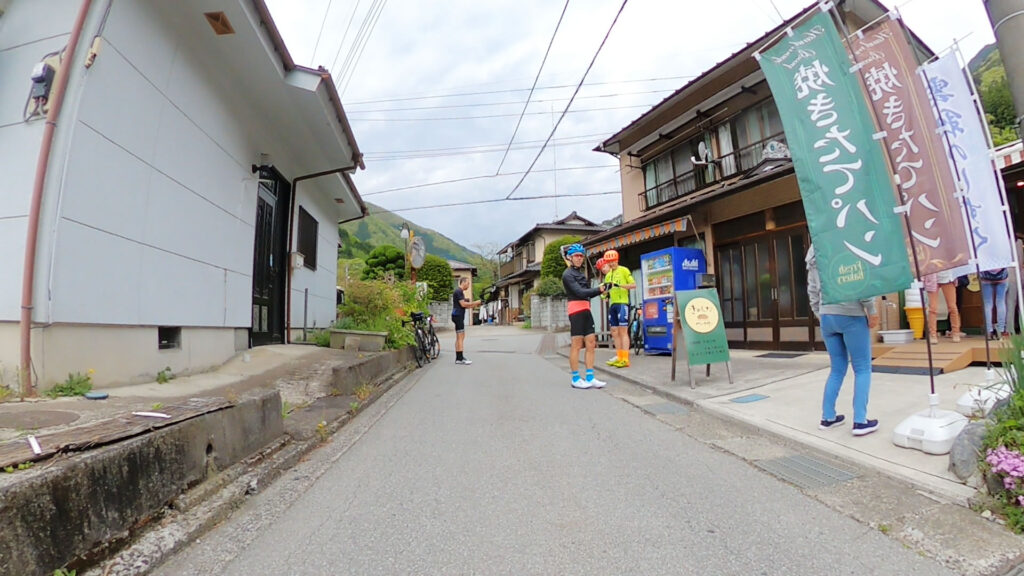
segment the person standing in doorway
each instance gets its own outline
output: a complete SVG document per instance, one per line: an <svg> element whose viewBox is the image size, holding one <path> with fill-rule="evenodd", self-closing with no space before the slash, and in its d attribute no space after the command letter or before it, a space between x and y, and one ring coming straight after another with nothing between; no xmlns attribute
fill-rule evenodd
<svg viewBox="0 0 1024 576"><path fill-rule="evenodd" d="M939 295L940 291L946 303L951 330L952 342L957 343L961 341L960 333L961 323L956 300L956 280L951 271L947 270L924 276L923 281L928 300L928 312L927 323L930 342L933 346L938 344L937 325L937 313Z"/></svg>
<svg viewBox="0 0 1024 576"><path fill-rule="evenodd" d="M635 282L628 268L619 266L619 253L614 250L607 250L603 258L610 268L604 279L608 290L610 306L609 305L608 321L612 337L616 350L616 358L608 361L608 365L619 368L630 366L629 355L629 338L628 334L629 314L629 290L635 288Z"/></svg>
<svg viewBox="0 0 1024 576"><path fill-rule="evenodd" d="M481 305L481 300L472 301L467 298L466 291L470 289L471 283L469 277L461 277L453 294L453 304L452 319L456 332L455 349L456 355L455 364L470 365L472 361L464 357L465 324L466 310L476 308Z"/></svg>
<svg viewBox="0 0 1024 576"><path fill-rule="evenodd" d="M845 419L844 415L836 413L836 402L849 365L853 364L854 378L853 410L854 414L852 434L856 436L868 435L878 429L878 420L866 418L871 382L871 353L870 330L878 326L879 321L874 298L834 304L822 304L821 284L813 245L809 248L806 258L809 303L814 314L819 318L822 336L830 358L830 372L825 384L819 428L824 430L840 426Z"/></svg>
<svg viewBox="0 0 1024 576"><path fill-rule="evenodd" d="M1008 336L1006 329L1006 297L1007 281L1009 274L1007 268L998 268L980 272L979 277L984 307L984 316L987 339L992 340L999 340ZM995 305L996 315L995 329L993 330L992 318L993 304Z"/></svg>
<svg viewBox="0 0 1024 576"><path fill-rule="evenodd" d="M590 307L590 299L604 293L605 288L603 284L596 288L591 288L583 267L586 261L585 250L581 244L570 244L564 253L569 265L562 275L562 283L568 299L567 309L570 326L571 343L569 359L571 374L571 386L581 389L605 387L605 383L595 378L593 368L596 349L596 338L594 321ZM578 367L579 361L579 351L584 348L585 375L581 377Z"/></svg>

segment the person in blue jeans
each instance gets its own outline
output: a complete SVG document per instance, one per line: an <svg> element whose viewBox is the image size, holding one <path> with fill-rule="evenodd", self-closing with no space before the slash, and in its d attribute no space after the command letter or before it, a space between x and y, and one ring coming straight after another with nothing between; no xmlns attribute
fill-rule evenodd
<svg viewBox="0 0 1024 576"><path fill-rule="evenodd" d="M811 309L819 319L823 339L830 358L830 372L825 385L819 428L824 430L839 426L844 422L845 416L836 412L836 403L849 365L852 364L854 373L853 418L852 435L859 436L870 434L878 429L878 420L866 418L871 382L871 353L870 330L878 326L879 321L874 298L831 304L822 304L820 277L817 268L813 244L806 255L808 292Z"/></svg>
<svg viewBox="0 0 1024 576"><path fill-rule="evenodd" d="M1006 330L1006 298L1008 274L1008 268L1000 268L980 272L979 277L984 307L984 316L987 339L992 340L999 340L1009 336ZM992 316L993 302L996 309L996 322L995 329L993 332Z"/></svg>

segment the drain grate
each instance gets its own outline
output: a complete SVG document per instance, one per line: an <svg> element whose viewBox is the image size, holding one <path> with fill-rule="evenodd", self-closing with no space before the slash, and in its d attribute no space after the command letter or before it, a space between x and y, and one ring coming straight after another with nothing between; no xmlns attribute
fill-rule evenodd
<svg viewBox="0 0 1024 576"><path fill-rule="evenodd" d="M738 403L749 403L758 401L769 398L768 396L760 394L751 394L743 396L730 399L731 402Z"/></svg>
<svg viewBox="0 0 1024 576"><path fill-rule="evenodd" d="M848 481L859 476L856 473L841 469L819 460L803 455L795 455L779 458L754 462L757 466L783 480L805 489L816 489Z"/></svg>
<svg viewBox="0 0 1024 576"><path fill-rule="evenodd" d="M683 406L672 402L663 402L655 404L647 405L642 407L644 410L657 415L671 415L688 414L689 411Z"/></svg>

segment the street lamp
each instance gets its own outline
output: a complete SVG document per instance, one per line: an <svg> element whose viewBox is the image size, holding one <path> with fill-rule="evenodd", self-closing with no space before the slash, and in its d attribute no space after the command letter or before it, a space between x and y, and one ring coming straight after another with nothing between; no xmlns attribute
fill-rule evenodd
<svg viewBox="0 0 1024 576"><path fill-rule="evenodd" d="M407 277L411 268L409 245L414 236L414 233L407 222L403 222L400 234L405 241L405 260Z"/></svg>

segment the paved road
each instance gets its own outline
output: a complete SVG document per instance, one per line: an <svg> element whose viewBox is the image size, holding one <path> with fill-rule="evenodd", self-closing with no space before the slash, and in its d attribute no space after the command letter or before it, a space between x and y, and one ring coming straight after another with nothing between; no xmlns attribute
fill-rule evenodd
<svg viewBox="0 0 1024 576"><path fill-rule="evenodd" d="M418 371L361 414L315 454L250 501L229 520L156 571L164 575L480 574L805 575L944 575L953 573L874 530L838 513L736 457L708 447L609 392L570 389L564 361L536 355L540 336L508 330L476 330L466 344L473 366L454 366L450 339L440 360Z"/></svg>

